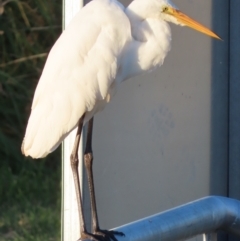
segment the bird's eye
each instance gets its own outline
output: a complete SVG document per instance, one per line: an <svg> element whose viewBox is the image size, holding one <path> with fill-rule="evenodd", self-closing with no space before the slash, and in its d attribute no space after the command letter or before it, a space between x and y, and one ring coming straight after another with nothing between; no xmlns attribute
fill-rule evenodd
<svg viewBox="0 0 240 241"><path fill-rule="evenodd" d="M163 7L163 11L162 9L163 12L168 12L169 8L168 10L168 7Z"/></svg>

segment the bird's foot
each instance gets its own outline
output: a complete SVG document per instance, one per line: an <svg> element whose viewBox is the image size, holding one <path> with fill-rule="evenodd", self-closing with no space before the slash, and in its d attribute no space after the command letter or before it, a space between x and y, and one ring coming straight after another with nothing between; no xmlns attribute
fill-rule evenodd
<svg viewBox="0 0 240 241"><path fill-rule="evenodd" d="M83 232L82 231L81 236L77 241L91 240L94 241L104 241L101 236L85 232Z"/></svg>
<svg viewBox="0 0 240 241"><path fill-rule="evenodd" d="M105 241L109 241L113 240L114 241L118 241L116 237L114 236L125 236L125 234L121 232L110 230L103 230L99 229L95 231L94 234L94 235L101 236L104 240Z"/></svg>
<svg viewBox="0 0 240 241"><path fill-rule="evenodd" d="M80 239L78 241L88 240L97 241L118 241L115 235L120 236L125 236L124 233L116 231L103 230L97 229L93 234L85 232L82 232L81 235Z"/></svg>

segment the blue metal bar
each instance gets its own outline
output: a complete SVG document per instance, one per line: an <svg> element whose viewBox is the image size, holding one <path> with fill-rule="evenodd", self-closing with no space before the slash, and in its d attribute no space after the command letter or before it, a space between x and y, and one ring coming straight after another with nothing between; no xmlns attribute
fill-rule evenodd
<svg viewBox="0 0 240 241"><path fill-rule="evenodd" d="M125 237L118 237L118 241L122 241L126 240L131 241L171 241L185 239L192 237L199 234L214 232L218 230L224 230L227 232L234 234L238 237L240 237L240 201L224 197L211 196L209 197L203 198L164 212L148 217L126 225L116 228L115 230L125 233Z"/></svg>

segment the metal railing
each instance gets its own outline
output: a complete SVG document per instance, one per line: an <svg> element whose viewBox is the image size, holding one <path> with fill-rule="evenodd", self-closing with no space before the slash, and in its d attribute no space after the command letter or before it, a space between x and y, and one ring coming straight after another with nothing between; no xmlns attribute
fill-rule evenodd
<svg viewBox="0 0 240 241"><path fill-rule="evenodd" d="M178 207L134 222L114 229L124 233L126 237L118 237L118 241L122 241L126 240L131 241L169 241L180 240L190 238L199 234L215 232L221 230L234 234L240 238L240 201L224 197L214 196L203 198Z"/></svg>

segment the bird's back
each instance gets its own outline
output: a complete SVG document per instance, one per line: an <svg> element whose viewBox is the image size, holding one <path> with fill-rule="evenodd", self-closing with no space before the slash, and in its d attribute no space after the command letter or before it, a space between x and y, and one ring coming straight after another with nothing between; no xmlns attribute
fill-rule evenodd
<svg viewBox="0 0 240 241"><path fill-rule="evenodd" d="M89 119L97 109L97 105L106 99L117 75L122 50L131 37L130 32L130 24L124 12L123 6L115 0L94 0L82 9L75 17L56 42L50 52L35 92L31 111L22 147L22 151L26 156L30 155L34 158L38 158L43 157L57 148L62 141L77 125L79 118L86 112Z"/></svg>

